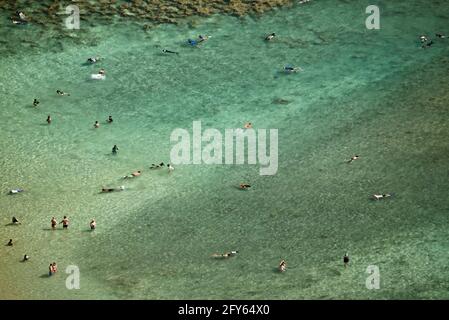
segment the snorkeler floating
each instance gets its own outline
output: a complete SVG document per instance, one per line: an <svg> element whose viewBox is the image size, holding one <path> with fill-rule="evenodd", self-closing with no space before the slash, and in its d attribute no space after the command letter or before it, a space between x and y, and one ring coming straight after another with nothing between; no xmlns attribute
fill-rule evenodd
<svg viewBox="0 0 449 320"><path fill-rule="evenodd" d="M104 193L114 192L117 191L121 191L125 190L125 187L123 186L121 186L117 188L102 188L101 192Z"/></svg>
<svg viewBox="0 0 449 320"><path fill-rule="evenodd" d="M70 94L68 93L66 93L60 90L57 90L56 93L61 96L70 96Z"/></svg>
<svg viewBox="0 0 449 320"><path fill-rule="evenodd" d="M235 256L238 252L239 251L228 251L230 252L221 253L223 254L216 253L212 254L212 257L217 258L227 258Z"/></svg>
<svg viewBox="0 0 449 320"><path fill-rule="evenodd" d="M239 189L244 190L246 190L252 186L248 184L241 183L239 186Z"/></svg>
<svg viewBox="0 0 449 320"><path fill-rule="evenodd" d="M274 39L276 35L275 33L270 33L272 34L267 35L265 38L266 41L270 41Z"/></svg>
<svg viewBox="0 0 449 320"><path fill-rule="evenodd" d="M293 73L295 73L303 71L303 69L299 67L295 67L291 65L286 65L283 70L284 70L284 72L288 74Z"/></svg>
<svg viewBox="0 0 449 320"><path fill-rule="evenodd" d="M172 51L164 49L162 51L163 53L178 54L180 53Z"/></svg>
<svg viewBox="0 0 449 320"><path fill-rule="evenodd" d="M393 194L386 193L388 194L374 194L372 197L373 200L379 200L384 199L390 197L394 196L393 195Z"/></svg>
<svg viewBox="0 0 449 320"><path fill-rule="evenodd" d="M197 40L189 39L188 38L187 43L192 46L196 46L201 43L206 41L212 36L204 35L199 35Z"/></svg>
<svg viewBox="0 0 449 320"><path fill-rule="evenodd" d="M152 164L150 167L150 169L159 169L165 166L166 165L162 162L158 165Z"/></svg>
<svg viewBox="0 0 449 320"><path fill-rule="evenodd" d="M19 188L17 189L13 189L8 192L8 194L12 195L13 194L17 194L25 191L23 190L25 189L21 189Z"/></svg>
<svg viewBox="0 0 449 320"><path fill-rule="evenodd" d="M96 63L102 59L99 57L91 57L87 59L87 62L92 64Z"/></svg>
<svg viewBox="0 0 449 320"><path fill-rule="evenodd" d="M123 179L125 179L137 177L141 175L141 171L136 171L128 175L124 176L123 175Z"/></svg>
<svg viewBox="0 0 449 320"><path fill-rule="evenodd" d="M358 155L353 155L355 156L352 156L350 160L347 161L347 163L351 163L356 160L360 158L359 157Z"/></svg>

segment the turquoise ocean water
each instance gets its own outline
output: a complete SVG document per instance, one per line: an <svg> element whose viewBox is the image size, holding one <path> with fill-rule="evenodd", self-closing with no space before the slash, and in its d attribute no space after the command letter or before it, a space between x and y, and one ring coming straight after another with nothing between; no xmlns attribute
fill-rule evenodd
<svg viewBox="0 0 449 320"><path fill-rule="evenodd" d="M18 27L8 22L9 12L1 15L0 100L1 155L0 242L15 241L14 247L0 246L0 298L41 299L427 299L449 298L448 180L449 39L436 39L433 47L421 50L418 35L448 32L449 7L445 1L376 1L381 10L381 30L367 30L365 9L371 1L316 0L306 5L296 5L254 17L238 18L218 15L176 25L161 25L145 33L138 24L122 21L112 24L94 23L72 32L72 39L33 25ZM279 129L279 170L275 176L260 176L258 165L179 165L174 172L148 170L151 163L169 162L170 134L176 127L191 130L193 121L202 121L203 128L238 128L251 121L255 128ZM67 290L65 268L71 264L80 267L80 290ZM380 272L380 290L368 290L365 285L368 265L378 265ZM65 214L72 220L69 230L49 230L52 215L60 221ZM209 33L211 38L199 48L184 46L186 39ZM301 66L305 72L288 75L278 73L286 63ZM223 260L211 259L211 253L239 250L238 256ZM376 202L369 199L370 194L394 192L394 198ZM126 191L100 195L101 186L114 187L125 185ZM53 278L46 275L49 262L57 261L60 271ZM91 81L88 76L105 67L106 81ZM119 178L136 170L144 171L141 177L124 181ZM89 67L83 61L98 54L105 60ZM288 271L280 274L275 269L281 258L288 262ZM341 258L347 251L352 259L349 269L343 267ZM245 193L234 187L244 181L253 186ZM11 197L6 191L20 186L25 192ZM277 40L267 43L262 37L276 31ZM97 231L89 231L90 218L97 219ZM20 226L8 225L13 215L23 222ZM361 158L349 165L344 161L356 153ZM161 49L179 51L179 55L162 55ZM116 157L110 154L114 143L121 149ZM58 89L72 94L64 98L55 94ZM19 262L25 253L32 258L26 263ZM37 109L31 105L34 97L41 101ZM109 114L114 117L114 124L104 123ZM53 117L52 125L46 123L47 114ZM92 128L95 121L100 121L100 129Z"/></svg>

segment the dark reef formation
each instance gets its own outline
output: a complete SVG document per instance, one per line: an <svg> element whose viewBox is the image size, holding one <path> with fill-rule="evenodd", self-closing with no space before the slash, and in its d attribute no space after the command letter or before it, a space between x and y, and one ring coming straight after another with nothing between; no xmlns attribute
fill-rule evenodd
<svg viewBox="0 0 449 320"><path fill-rule="evenodd" d="M131 0L127 1L119 0L77 0L68 2L60 0L45 1L25 0L20 1L0 0L0 9L13 13L19 10L25 12L33 23L48 25L52 24L57 25L61 25L61 16L66 14L65 7L70 4L77 5L80 10L81 20L97 19L104 20L120 17L143 21L147 21L152 24L165 23L178 23L181 18L193 16L208 16L213 14L222 13L237 16L242 16L250 14L260 14L278 7L293 4L294 0Z"/></svg>

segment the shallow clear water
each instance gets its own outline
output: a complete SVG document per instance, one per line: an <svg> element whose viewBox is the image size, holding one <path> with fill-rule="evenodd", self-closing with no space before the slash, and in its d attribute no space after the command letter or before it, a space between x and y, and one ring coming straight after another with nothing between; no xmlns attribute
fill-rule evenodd
<svg viewBox="0 0 449 320"><path fill-rule="evenodd" d="M421 50L416 38L421 34L448 33L449 7L442 1L378 2L381 9L381 30L365 29L365 9L369 1L336 1L324 0L268 13L258 18L238 18L219 16L202 19L196 25L163 25L147 33L131 23L91 26L83 44L69 40L35 30L32 25L16 29L3 18L1 40L16 43L15 51L2 55L0 69L1 165L3 176L0 182L1 241L16 240L14 247L0 247L0 282L2 298L49 299L313 299L448 298L448 244L446 237L449 208L447 201L448 175L447 163L449 39L439 40L431 49ZM190 130L195 120L201 120L204 128L239 128L248 120L257 128L279 129L279 170L275 176L260 176L258 165L179 165L173 173L148 170L150 163L169 162L170 134L176 127ZM66 290L64 268L76 264L81 272L81 290ZM378 291L365 288L368 265L378 265L382 281ZM50 231L50 218L65 215L71 219L70 230ZM213 37L199 49L183 46L186 39L209 33ZM211 259L211 253L239 249L239 256L224 260ZM304 72L290 75L279 74L280 68L289 63L303 67ZM100 187L125 185L128 189L122 193L99 194ZM371 193L395 192L395 197L386 201L369 201ZM47 265L56 260L61 271L54 277L47 277ZM91 66L82 65L86 58L95 55L105 57L104 62ZM90 81L89 75L105 67L106 81ZM141 177L124 182L119 178L137 169L144 170ZM275 269L281 257L287 260L289 271L280 275ZM351 268L343 268L341 258L346 251L351 255ZM278 34L277 40L266 44L262 36L272 31ZM243 180L253 186L247 193L234 188ZM27 192L9 197L5 192L19 186ZM13 214L23 222L21 226L7 226ZM91 233L88 226L91 217L97 219L98 229ZM356 153L362 157L349 166L344 160ZM160 54L163 48L180 52L178 56ZM109 154L114 143L121 149L116 157ZM56 89L70 92L69 98L56 95ZM19 263L25 252L32 257L27 263ZM35 109L31 104L35 97L42 103ZM104 123L109 114L115 119L113 124ZM44 121L49 114L54 118L50 126ZM93 129L94 120L100 120L101 128ZM288 100L288 104L275 103L276 99Z"/></svg>

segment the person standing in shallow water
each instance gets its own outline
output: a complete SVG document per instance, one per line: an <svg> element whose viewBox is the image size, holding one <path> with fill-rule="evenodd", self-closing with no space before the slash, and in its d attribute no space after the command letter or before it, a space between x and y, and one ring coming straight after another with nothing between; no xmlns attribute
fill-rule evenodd
<svg viewBox="0 0 449 320"><path fill-rule="evenodd" d="M350 258L349 260L349 258L348 253L346 253L343 258L344 266L346 268L348 266Z"/></svg>
<svg viewBox="0 0 449 320"><path fill-rule="evenodd" d="M10 239L7 245L8 246L13 246L13 241L14 240Z"/></svg>
<svg viewBox="0 0 449 320"><path fill-rule="evenodd" d="M112 149L112 154L117 154L117 153L119 149L117 146L118 145L114 145Z"/></svg>
<svg viewBox="0 0 449 320"><path fill-rule="evenodd" d="M51 222L51 227L54 231L55 230L57 225L57 221L56 221L55 217L52 217Z"/></svg>
<svg viewBox="0 0 449 320"><path fill-rule="evenodd" d="M96 222L95 219L92 219L90 223L90 226L91 230L95 230L96 226Z"/></svg>
<svg viewBox="0 0 449 320"><path fill-rule="evenodd" d="M48 114L47 120L46 120L48 124L51 124L52 120L51 116L49 115Z"/></svg>
<svg viewBox="0 0 449 320"><path fill-rule="evenodd" d="M113 119L111 115L110 115L107 120L108 123L112 123L113 121Z"/></svg>
<svg viewBox="0 0 449 320"><path fill-rule="evenodd" d="M63 228L66 229L67 229L69 225L69 221L67 217L68 216L64 216L63 220L59 223L62 223L63 224Z"/></svg>
<svg viewBox="0 0 449 320"><path fill-rule="evenodd" d="M99 128L100 126L99 122L97 121L95 121L94 128Z"/></svg>

